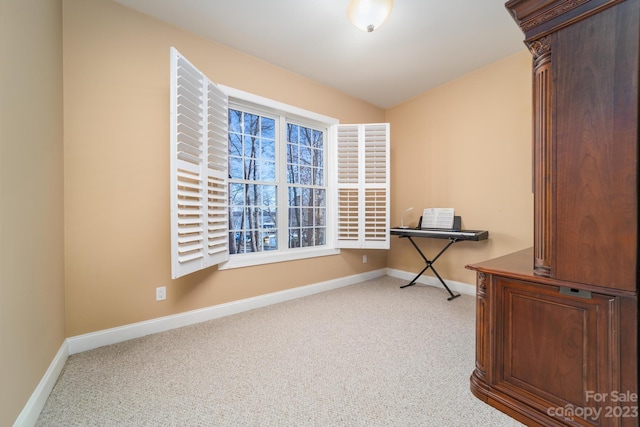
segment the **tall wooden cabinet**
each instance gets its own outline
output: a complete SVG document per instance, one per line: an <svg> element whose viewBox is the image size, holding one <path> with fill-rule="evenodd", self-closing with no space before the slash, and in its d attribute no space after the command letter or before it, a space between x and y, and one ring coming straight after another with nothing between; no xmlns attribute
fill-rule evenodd
<svg viewBox="0 0 640 427"><path fill-rule="evenodd" d="M638 183L638 96L640 25L640 0L510 0L505 5L525 35L525 43L532 52L534 232L533 248L467 267L477 271L477 311L476 368L471 377L471 389L476 397L530 425L639 426L638 416Z"/></svg>

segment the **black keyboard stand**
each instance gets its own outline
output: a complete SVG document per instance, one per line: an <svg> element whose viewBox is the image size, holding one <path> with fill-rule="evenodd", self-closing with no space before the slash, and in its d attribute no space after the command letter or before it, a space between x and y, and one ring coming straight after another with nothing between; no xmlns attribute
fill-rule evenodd
<svg viewBox="0 0 640 427"><path fill-rule="evenodd" d="M489 232L485 230L439 230L399 227L390 229L390 234L399 236L401 238L407 238L422 258L426 265L414 279L406 285L400 286L403 288L414 285L419 277L430 268L449 294L449 301L461 295L452 292L445 282L437 272L433 265L439 258L450 246L459 241L479 241L488 239ZM448 239L448 242L432 260L428 259L414 241L413 237L440 239Z"/></svg>
<svg viewBox="0 0 640 427"><path fill-rule="evenodd" d="M402 238L407 238L411 243L420 255L424 261L426 265L415 277L411 282L407 284L400 287L401 288L405 288L411 286L415 284L417 279L425 272L430 268L436 276L447 291L451 295L447 300L451 300L460 296L461 294L453 293L441 277L436 270L433 265L440 256L454 243L459 240L455 238L450 238L449 241L432 260L429 260L423 253L410 236L399 236Z"/></svg>

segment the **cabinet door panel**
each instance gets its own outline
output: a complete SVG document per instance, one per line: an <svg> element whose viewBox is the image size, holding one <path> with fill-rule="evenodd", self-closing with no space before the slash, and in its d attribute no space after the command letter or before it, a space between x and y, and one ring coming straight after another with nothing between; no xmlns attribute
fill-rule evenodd
<svg viewBox="0 0 640 427"><path fill-rule="evenodd" d="M638 154L637 148L638 92L638 51L640 16L639 1L627 1L559 30L554 40L552 58L554 81L556 141L556 163L554 172L556 192L553 204L555 211L553 277L560 280L591 284L625 290L636 290L638 218L637 206Z"/></svg>
<svg viewBox="0 0 640 427"><path fill-rule="evenodd" d="M609 393L619 389L618 375L611 375L619 371L619 345L617 333L619 329L619 298L595 294L590 299L561 295L558 287L539 285L496 277L494 283L495 307L503 307L502 311L496 313L496 356L492 372L495 389L516 397L542 412L555 408L571 405L581 408L599 407L603 404L589 399L593 392ZM606 420L599 420L598 425L606 425Z"/></svg>

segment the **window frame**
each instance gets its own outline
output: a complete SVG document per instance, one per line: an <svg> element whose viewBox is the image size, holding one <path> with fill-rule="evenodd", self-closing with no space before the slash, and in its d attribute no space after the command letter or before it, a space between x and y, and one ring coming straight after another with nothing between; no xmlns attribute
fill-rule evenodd
<svg viewBox="0 0 640 427"><path fill-rule="evenodd" d="M244 109L271 117L275 114L279 116L277 127L279 134L276 139L280 141L277 151L276 160L276 167L279 172L283 166L286 144L286 121L300 125L325 129L325 144L326 202L326 242L323 246L300 248L281 248L277 250L238 254L230 254L228 260L219 264L217 269L222 270L311 258L341 254L336 242L336 195L335 164L331 160L337 144L336 127L339 123L337 119L309 111L234 88L218 84L218 88L228 95L228 109ZM281 245L286 245L287 240L285 237L289 224L281 219L287 217L287 212L278 205L278 220L284 224L278 226L278 240ZM286 200L287 182L278 182L278 200Z"/></svg>

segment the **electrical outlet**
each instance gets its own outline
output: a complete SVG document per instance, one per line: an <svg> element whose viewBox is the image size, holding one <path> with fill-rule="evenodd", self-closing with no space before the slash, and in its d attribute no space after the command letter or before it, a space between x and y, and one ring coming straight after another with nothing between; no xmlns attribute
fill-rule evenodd
<svg viewBox="0 0 640 427"><path fill-rule="evenodd" d="M363 263L367 263L368 259L367 260L367 255L363 255L362 261Z"/></svg>
<svg viewBox="0 0 640 427"><path fill-rule="evenodd" d="M159 301L166 300L166 287L162 286L164 287L157 287L156 290L156 301Z"/></svg>

